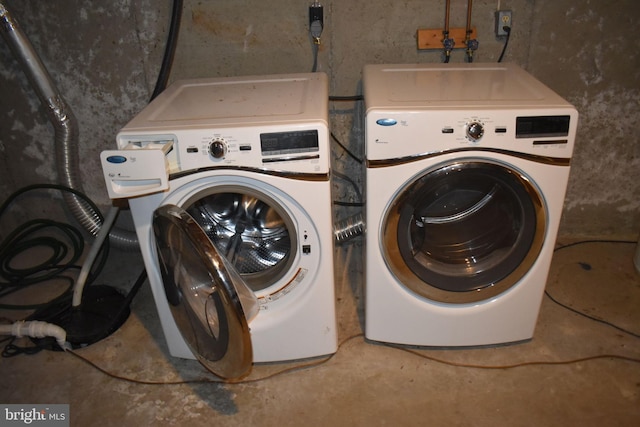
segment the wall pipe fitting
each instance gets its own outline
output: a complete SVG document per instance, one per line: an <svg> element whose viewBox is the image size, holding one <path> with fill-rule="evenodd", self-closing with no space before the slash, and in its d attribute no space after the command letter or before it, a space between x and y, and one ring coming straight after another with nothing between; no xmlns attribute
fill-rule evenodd
<svg viewBox="0 0 640 427"><path fill-rule="evenodd" d="M455 44L455 40L449 37L450 30L449 26L450 20L450 0L446 0L445 11L445 19L443 33L443 38L442 42L444 47L445 58L444 62L448 63L450 59L451 52Z"/></svg>
<svg viewBox="0 0 640 427"><path fill-rule="evenodd" d="M473 55L474 51L478 49L480 43L475 39L471 39L472 29L472 12L473 0L468 0L467 7L467 16L466 29L465 44L467 48L466 52L467 54L468 62L473 62Z"/></svg>

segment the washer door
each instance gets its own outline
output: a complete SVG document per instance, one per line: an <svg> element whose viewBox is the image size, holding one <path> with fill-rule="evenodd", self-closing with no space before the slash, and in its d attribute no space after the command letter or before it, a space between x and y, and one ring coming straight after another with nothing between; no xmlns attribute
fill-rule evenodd
<svg viewBox="0 0 640 427"><path fill-rule="evenodd" d="M382 233L382 249L388 266L400 282L414 292L431 300L450 303L469 303L488 299L512 287L528 272L540 253L546 228L546 217L542 198L529 179L512 168L497 162L471 159L443 164L422 174L399 191L385 214Z"/></svg>
<svg viewBox="0 0 640 427"><path fill-rule="evenodd" d="M165 205L154 211L153 226L159 263L166 296L174 319L185 341L198 360L208 369L220 378L237 379L249 374L253 358L248 322L258 313L258 303L255 296L228 261L220 253L202 229L186 211L174 205Z"/></svg>

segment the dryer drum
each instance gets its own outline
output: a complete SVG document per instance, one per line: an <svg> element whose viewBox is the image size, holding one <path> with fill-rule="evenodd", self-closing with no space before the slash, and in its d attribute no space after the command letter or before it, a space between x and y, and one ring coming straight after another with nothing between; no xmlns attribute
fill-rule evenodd
<svg viewBox="0 0 640 427"><path fill-rule="evenodd" d="M279 279L293 256L292 234L295 239L291 220L274 202L246 192L217 192L198 199L185 209L197 221L212 242L234 267L253 291L264 289Z"/></svg>
<svg viewBox="0 0 640 427"><path fill-rule="evenodd" d="M448 301L456 297L442 296L448 293L469 293L493 287L518 270L521 274L526 259L530 267L539 253L544 226L544 218L541 199L528 180L508 167L491 162L469 161L445 165L424 174L406 186L394 200L385 221L384 237L387 262L401 282L416 292L433 299ZM392 256L388 250L397 246L400 256ZM474 299L488 296L474 295Z"/></svg>

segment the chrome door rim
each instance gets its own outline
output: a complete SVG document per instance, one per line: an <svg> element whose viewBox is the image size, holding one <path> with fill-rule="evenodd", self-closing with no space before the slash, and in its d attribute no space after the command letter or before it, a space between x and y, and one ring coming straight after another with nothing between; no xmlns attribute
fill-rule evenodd
<svg viewBox="0 0 640 427"><path fill-rule="evenodd" d="M456 304L471 303L490 299L516 285L531 268L537 259L543 246L547 225L547 216L542 196L529 178L512 166L498 161L475 158L467 158L445 162L423 171L404 185L393 197L385 211L380 232L380 245L385 263L400 284L415 293L433 301ZM489 280L467 291L455 291L444 289L433 284L420 277L408 265L400 247L398 236L402 213L402 206L409 191L419 182L439 171L452 170L464 171L474 167L485 168L507 175L519 189L521 197L528 199L524 202L531 203L531 211L534 217L534 231L526 250L518 249L524 253L517 256L523 258L505 275L497 280ZM460 276L457 280L464 280L464 276ZM445 274L441 280L446 280Z"/></svg>

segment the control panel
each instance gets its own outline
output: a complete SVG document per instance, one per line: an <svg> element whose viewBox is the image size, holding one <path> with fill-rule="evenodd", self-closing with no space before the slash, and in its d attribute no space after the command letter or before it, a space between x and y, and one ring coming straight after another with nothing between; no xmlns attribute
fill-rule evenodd
<svg viewBox="0 0 640 427"><path fill-rule="evenodd" d="M166 133L121 132L117 137L118 150L105 150L101 155L104 175L110 197L114 199L143 195L167 189L170 175L175 173L196 171L214 167L224 167L263 171L274 171L283 173L325 174L329 173L328 143L329 131L324 123L293 126L278 125L259 127L241 127L229 129L194 129L184 128Z"/></svg>
<svg viewBox="0 0 640 427"><path fill-rule="evenodd" d="M422 111L413 112L397 111L369 111L366 124L367 140L367 158L371 160L396 159L461 149L467 150L472 148L501 150L542 156L563 158L570 155L576 131L577 117L575 110L562 108L541 110L537 109L522 109L497 110Z"/></svg>

